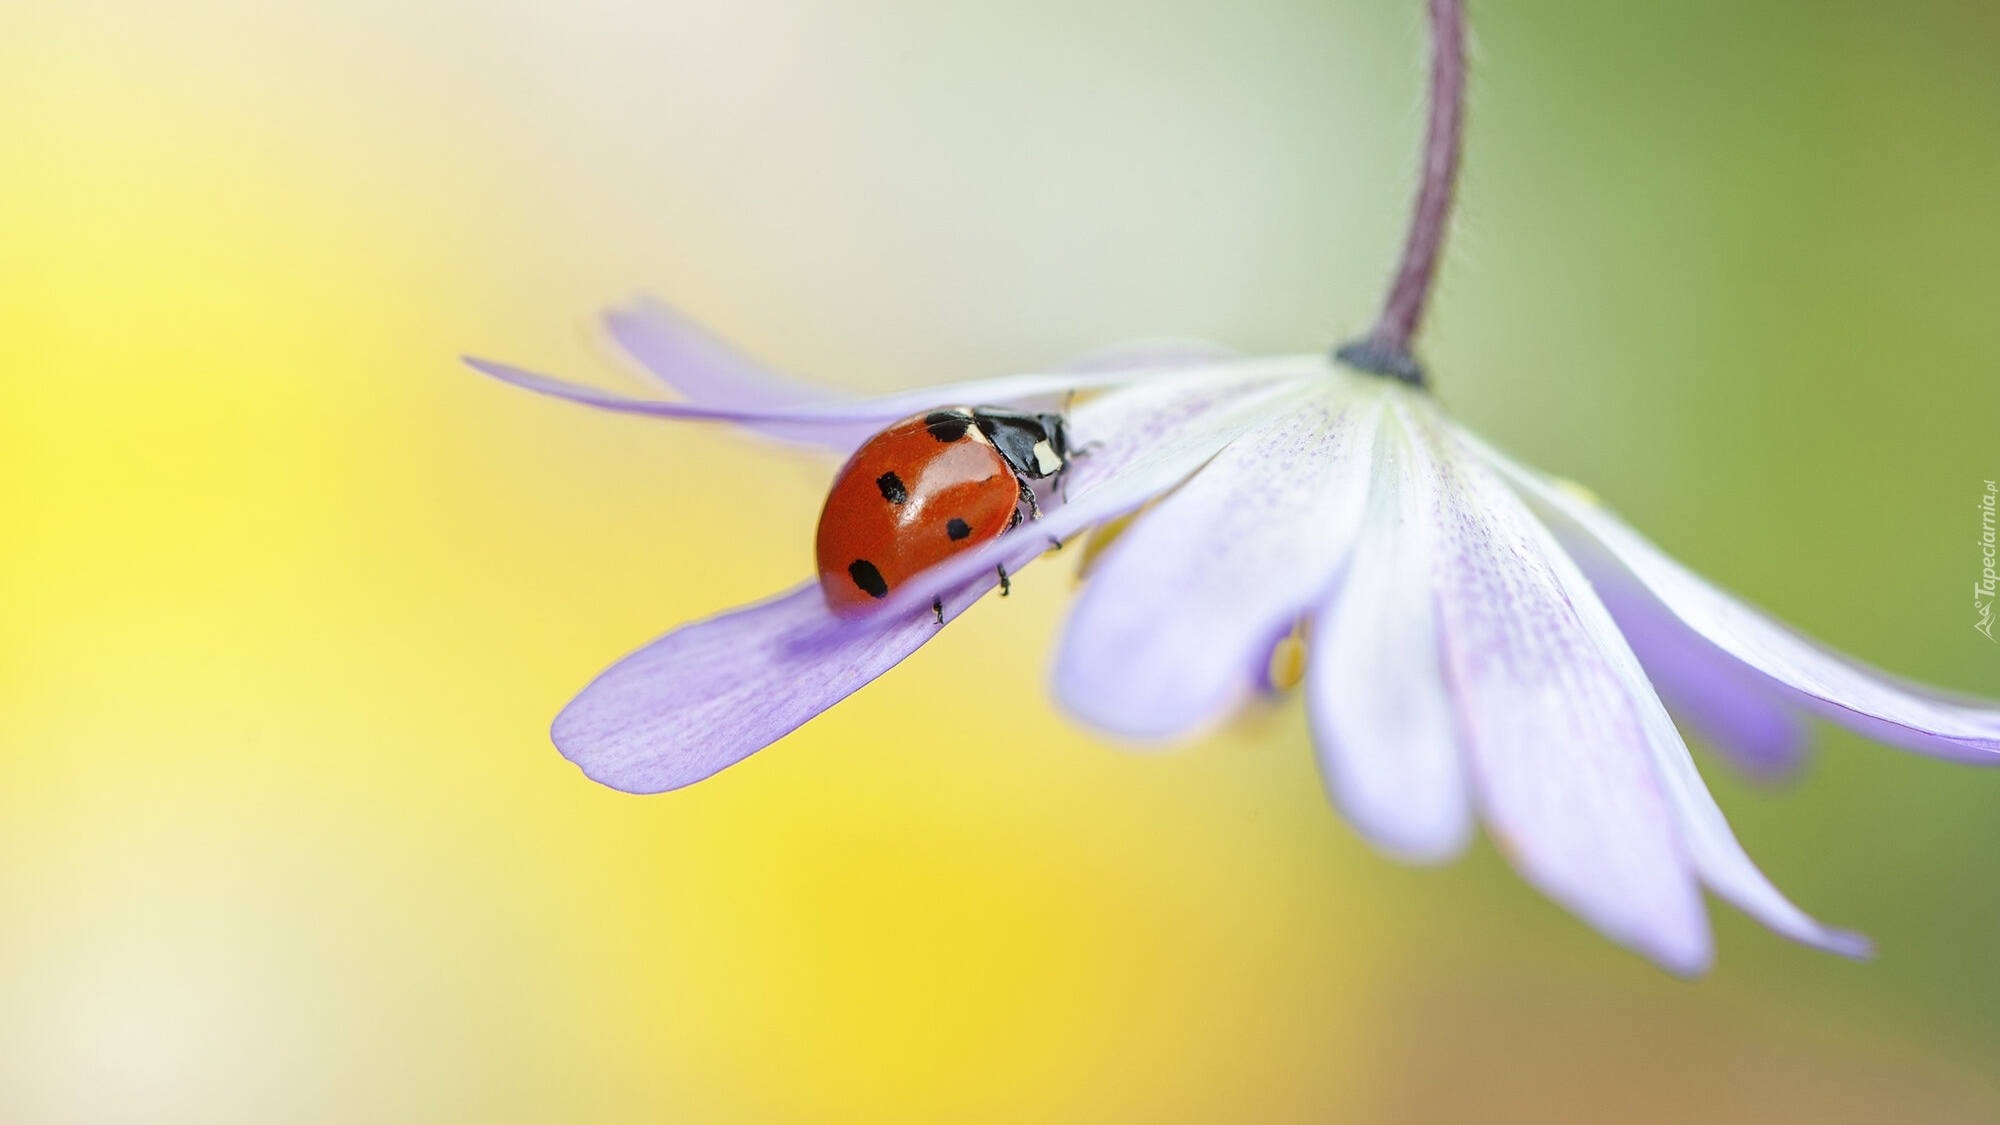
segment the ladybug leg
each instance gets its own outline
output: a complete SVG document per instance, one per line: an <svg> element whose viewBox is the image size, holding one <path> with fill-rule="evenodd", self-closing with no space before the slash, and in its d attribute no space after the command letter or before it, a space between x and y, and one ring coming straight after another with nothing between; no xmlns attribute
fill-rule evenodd
<svg viewBox="0 0 2000 1125"><path fill-rule="evenodd" d="M1034 490L1023 480L1019 486L1019 501L1028 505L1029 519L1040 519L1042 514L1039 508L1037 497Z"/></svg>
<svg viewBox="0 0 2000 1125"><path fill-rule="evenodd" d="M1052 550L1061 550L1063 547L1063 541L1053 536L1046 536L1050 544Z"/></svg>
<svg viewBox="0 0 2000 1125"><path fill-rule="evenodd" d="M1017 504L1017 508L1012 512L1008 526L1008 530L1011 530L1019 525L1022 521L1022 516Z"/></svg>
<svg viewBox="0 0 2000 1125"><path fill-rule="evenodd" d="M1000 596L1004 597L1009 595L1011 591L1011 582L1010 577L1003 563L997 567L1000 587Z"/></svg>
<svg viewBox="0 0 2000 1125"><path fill-rule="evenodd" d="M944 612L941 597L934 596L933 603L933 610L936 617L936 623L941 626L944 622Z"/></svg>

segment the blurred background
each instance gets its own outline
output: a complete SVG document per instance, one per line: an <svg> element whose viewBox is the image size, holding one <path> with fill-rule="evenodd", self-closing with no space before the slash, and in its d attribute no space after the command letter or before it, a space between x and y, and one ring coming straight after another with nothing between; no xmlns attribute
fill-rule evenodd
<svg viewBox="0 0 2000 1125"><path fill-rule="evenodd" d="M1513 878L1486 845L1441 871L1403 869L1372 854L1326 807L1293 699L1169 757L1131 758L1064 724L1043 699L1044 658L1072 582L1066 564L1040 566L882 681L749 762L680 794L634 799L591 785L547 745L546 721L601 666L672 625L767 595L809 574L811 526L832 465L720 432L597 414L484 381L455 361L469 351L611 386L635 386L595 335L594 311L640 290L662 296L787 369L872 390L1028 369L1121 337L1192 333L1260 352L1315 351L1369 323L1406 219L1425 45L1417 0L938 2L7 0L0 25L0 1118L9 1122L911 1122L1988 1121L2000 1116L2000 775L1918 759L1830 730L1802 778L1772 790L1700 760L1751 853L1809 911L1877 938L1879 959L1859 966L1786 944L1718 904L1719 968L1689 985L1610 945ZM1520 0L1472 5L1478 47L1465 204L1427 347L1446 402L1499 445L1590 485L1682 559L1822 638L1902 675L2000 697L2000 650L1970 629L1979 490L2000 472L2000 220L2000 8L1981 0Z"/></svg>

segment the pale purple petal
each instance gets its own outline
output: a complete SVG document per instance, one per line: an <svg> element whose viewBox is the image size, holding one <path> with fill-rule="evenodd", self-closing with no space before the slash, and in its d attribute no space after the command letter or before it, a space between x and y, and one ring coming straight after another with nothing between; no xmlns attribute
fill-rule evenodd
<svg viewBox="0 0 2000 1125"><path fill-rule="evenodd" d="M1401 420L1392 413L1377 433L1370 502L1353 555L1336 592L1320 610L1309 635L1305 687L1316 752L1330 793L1347 817L1366 838L1394 856L1416 862L1439 862L1461 851L1471 830L1469 796L1443 670L1431 577L1434 565L1434 479L1420 468Z"/></svg>
<svg viewBox="0 0 2000 1125"><path fill-rule="evenodd" d="M848 628L830 613L816 581L767 601L681 627L620 660L583 690L556 718L550 734L561 752L597 782L631 793L663 792L699 781L763 748L891 668L936 634L938 627L928 612L865 628Z"/></svg>
<svg viewBox="0 0 2000 1125"><path fill-rule="evenodd" d="M607 332L643 376L699 405L746 411L782 410L859 397L810 384L773 370L713 334L673 308L651 298L640 297L604 316ZM817 446L844 452L853 449L879 428L873 421L840 425L770 421L744 422L745 427L781 440Z"/></svg>
<svg viewBox="0 0 2000 1125"><path fill-rule="evenodd" d="M476 357L463 357L467 365L497 379L528 390L609 411L695 421L718 421L744 425L773 422L850 428L859 422L879 427L940 405L1004 405L1073 390L1093 389L1164 377L1148 371L1065 374L1057 373L1004 376L871 397L769 407L738 407L636 397L557 379ZM1225 377L1228 369L1212 369ZM1254 362L1234 366L1254 367Z"/></svg>
<svg viewBox="0 0 2000 1125"><path fill-rule="evenodd" d="M1049 495L1044 517L947 561L883 600L877 612L891 617L929 603L934 590L955 588L1002 564L1015 573L1059 540L1137 508L1184 481L1233 439L1316 393L1335 375L1323 357L1307 356L1281 360L1249 361L1224 368L1155 375L1079 405L1069 415L1073 449L1077 452L1056 493ZM948 618L955 609L951 596L944 597Z"/></svg>
<svg viewBox="0 0 2000 1125"><path fill-rule="evenodd" d="M1649 683L1647 675L1581 569L1562 550L1548 531L1536 524L1537 541L1556 578L1587 633L1624 688L1645 728L1647 745L1680 830L1681 839L1701 880L1712 890L1781 935L1820 949L1851 957L1866 957L1870 947L1866 938L1819 924L1791 903L1752 862L1739 843L1703 781L1682 739Z"/></svg>
<svg viewBox="0 0 2000 1125"><path fill-rule="evenodd" d="M1782 686L1793 701L1865 735L1907 749L1955 761L2000 765L2000 703L1963 697L1899 680L1808 639L1710 584L1673 559L1609 511L1476 443L1480 455L1503 472L1525 493L1558 517L1557 532L1578 536L1604 549L1673 614L1722 652Z"/></svg>
<svg viewBox="0 0 2000 1125"><path fill-rule="evenodd" d="M605 330L645 376L693 401L715 406L765 408L813 405L834 399L858 397L814 385L779 372L744 353L672 307L642 295L604 315Z"/></svg>
<svg viewBox="0 0 2000 1125"><path fill-rule="evenodd" d="M1782 690L1703 639L1644 590L1626 571L1599 552L1571 552L1635 654L1658 695L1675 717L1721 752L1727 760L1755 778L1774 781L1791 775L1805 762L1810 749L1810 732L1802 714L1781 698Z"/></svg>
<svg viewBox="0 0 2000 1125"><path fill-rule="evenodd" d="M745 411L779 411L861 399L859 395L809 383L762 364L670 306L643 295L605 314L606 331L644 377L698 405ZM1129 374L1213 366L1239 358L1234 349L1198 339L1168 338L1130 341L1096 349L1053 367L1054 373L1096 375ZM840 426L825 422L744 421L747 428L784 440L847 452L878 430L879 422L872 420ZM1050 397L1079 385L1074 380L1010 400L1018 405L1051 406ZM991 394L962 399L965 404L982 405L994 400ZM537 377L531 389L549 391L549 381Z"/></svg>
<svg viewBox="0 0 2000 1125"><path fill-rule="evenodd" d="M1054 683L1058 699L1073 714L1102 729L1136 740L1179 737L1222 718L1260 685L1273 645L1330 586L1351 546L1365 506L1373 440L1382 412L1382 395L1353 376L1328 376L1323 393L1234 440L1184 485L1139 518L1103 556L1069 617L1055 662Z"/></svg>
<svg viewBox="0 0 2000 1125"><path fill-rule="evenodd" d="M859 395L811 383L779 371L754 358L668 304L642 294L604 314L605 327L613 342L634 361L638 373L694 402L720 406L764 408L815 404ZM1066 373L1092 373L1175 370L1221 364L1240 358L1240 353L1224 345L1195 338L1168 337L1126 341L1099 347L1056 365L1050 370Z"/></svg>
<svg viewBox="0 0 2000 1125"><path fill-rule="evenodd" d="M1486 467L1459 452L1425 407L1429 441L1416 444L1438 478L1438 559L1433 575L1445 648L1445 666L1483 817L1501 850L1526 878L1604 933L1680 975L1704 971L1713 952L1699 889L1632 699L1584 625L1552 566L1546 533L1508 489Z"/></svg>

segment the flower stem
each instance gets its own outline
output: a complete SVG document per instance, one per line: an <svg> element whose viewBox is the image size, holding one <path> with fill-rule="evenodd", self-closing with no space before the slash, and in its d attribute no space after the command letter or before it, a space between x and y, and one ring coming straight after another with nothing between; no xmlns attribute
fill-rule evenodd
<svg viewBox="0 0 2000 1125"><path fill-rule="evenodd" d="M1425 370L1412 353L1413 342L1421 326L1447 234L1461 158L1466 92L1466 45L1464 0L1428 0L1433 39L1428 125L1418 196L1400 264L1379 317L1369 335L1339 346L1334 357L1356 369L1401 379L1420 387L1426 382Z"/></svg>

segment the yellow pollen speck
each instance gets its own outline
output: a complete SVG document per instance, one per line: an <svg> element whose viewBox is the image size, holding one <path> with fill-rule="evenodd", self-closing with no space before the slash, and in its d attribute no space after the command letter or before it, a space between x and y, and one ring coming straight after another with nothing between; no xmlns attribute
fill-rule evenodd
<svg viewBox="0 0 2000 1125"><path fill-rule="evenodd" d="M1306 658L1306 645L1303 620L1288 634L1277 642L1270 655L1267 666L1267 685L1273 693L1285 692L1297 687L1303 680Z"/></svg>
<svg viewBox="0 0 2000 1125"><path fill-rule="evenodd" d="M1566 478L1551 476L1549 481L1559 490L1594 507L1601 507L1602 503L1599 497L1592 491L1584 486Z"/></svg>

